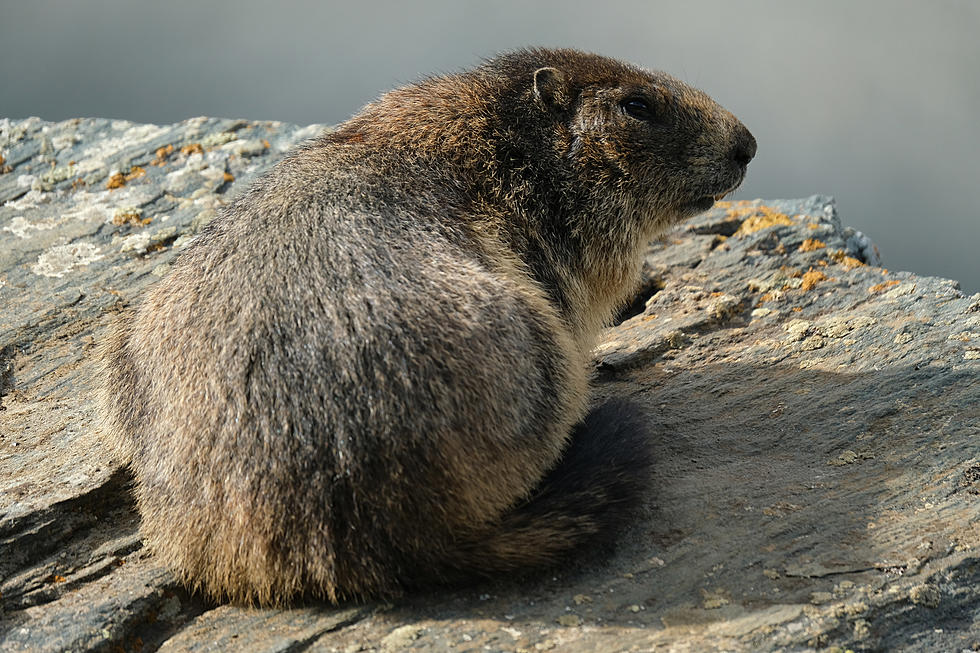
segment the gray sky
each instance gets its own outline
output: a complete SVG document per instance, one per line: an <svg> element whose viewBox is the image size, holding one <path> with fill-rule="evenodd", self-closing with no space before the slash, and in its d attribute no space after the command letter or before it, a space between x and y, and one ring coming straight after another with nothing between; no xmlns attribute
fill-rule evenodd
<svg viewBox="0 0 980 653"><path fill-rule="evenodd" d="M669 72L706 90L743 120L757 136L760 152L738 197L799 197L821 192L836 195L844 223L866 231L880 247L886 267L959 279L967 292L980 292L980 208L972 196L980 181L980 2L969 0L831 0L792 2L785 0L691 0L672 2L433 1L348 3L236 0L141 2L137 0L0 0L0 116L18 118L35 115L51 120L97 115L164 124L200 114L304 123L337 123L385 90L428 74L465 68L496 52L525 45L560 45L592 50Z"/></svg>

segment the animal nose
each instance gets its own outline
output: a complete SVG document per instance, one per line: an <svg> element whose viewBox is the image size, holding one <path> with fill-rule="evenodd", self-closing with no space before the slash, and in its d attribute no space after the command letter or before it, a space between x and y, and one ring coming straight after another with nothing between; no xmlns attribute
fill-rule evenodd
<svg viewBox="0 0 980 653"><path fill-rule="evenodd" d="M735 135L735 144L731 152L731 159L738 165L744 167L754 158L757 150L757 144L755 139L751 133L743 126L739 125Z"/></svg>

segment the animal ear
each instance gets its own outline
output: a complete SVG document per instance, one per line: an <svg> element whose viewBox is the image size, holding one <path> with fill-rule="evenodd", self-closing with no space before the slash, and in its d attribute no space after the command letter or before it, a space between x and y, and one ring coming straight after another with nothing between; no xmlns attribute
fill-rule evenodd
<svg viewBox="0 0 980 653"><path fill-rule="evenodd" d="M569 92L567 79L561 71L552 67L543 67L536 70L534 74L534 94L537 101L550 108L563 108L567 106L569 99Z"/></svg>

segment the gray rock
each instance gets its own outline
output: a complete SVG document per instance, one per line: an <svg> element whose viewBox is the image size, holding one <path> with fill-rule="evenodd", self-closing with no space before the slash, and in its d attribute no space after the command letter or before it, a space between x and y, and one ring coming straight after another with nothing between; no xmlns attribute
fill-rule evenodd
<svg viewBox="0 0 980 653"><path fill-rule="evenodd" d="M642 291L595 352L597 395L629 395L644 405L655 428L658 463L643 514L615 550L549 573L408 597L394 604L261 610L212 605L182 589L140 544L127 471L101 447L91 396L95 387L93 351L113 317L155 281L220 206L290 147L323 128L200 118L167 127L88 118L53 124L34 119L0 122L0 297L0 651L249 649L275 651L444 650L805 650L809 649L960 650L980 645L980 297L964 297L955 282L880 269L877 250L865 234L843 227L830 197L722 204L650 246Z"/></svg>

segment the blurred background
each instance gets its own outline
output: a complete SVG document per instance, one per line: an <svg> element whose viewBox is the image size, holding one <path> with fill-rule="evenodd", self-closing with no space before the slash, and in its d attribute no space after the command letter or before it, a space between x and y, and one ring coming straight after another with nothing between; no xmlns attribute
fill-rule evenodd
<svg viewBox="0 0 980 653"><path fill-rule="evenodd" d="M738 198L782 198L824 193L836 196L843 223L865 231L879 246L886 267L958 279L966 292L980 292L980 204L970 195L980 184L980 3L976 0L823 0L814 3L771 0L596 1L592 2L431 0L345 3L241 0L170 0L155 3L126 0L0 0L0 117L19 118L35 115L51 121L88 115L167 124L197 115L279 120L303 124L339 122L385 90L427 74L459 70L497 52L526 45L569 46L591 50L669 72L705 90L746 122L759 141L759 153Z"/></svg>

